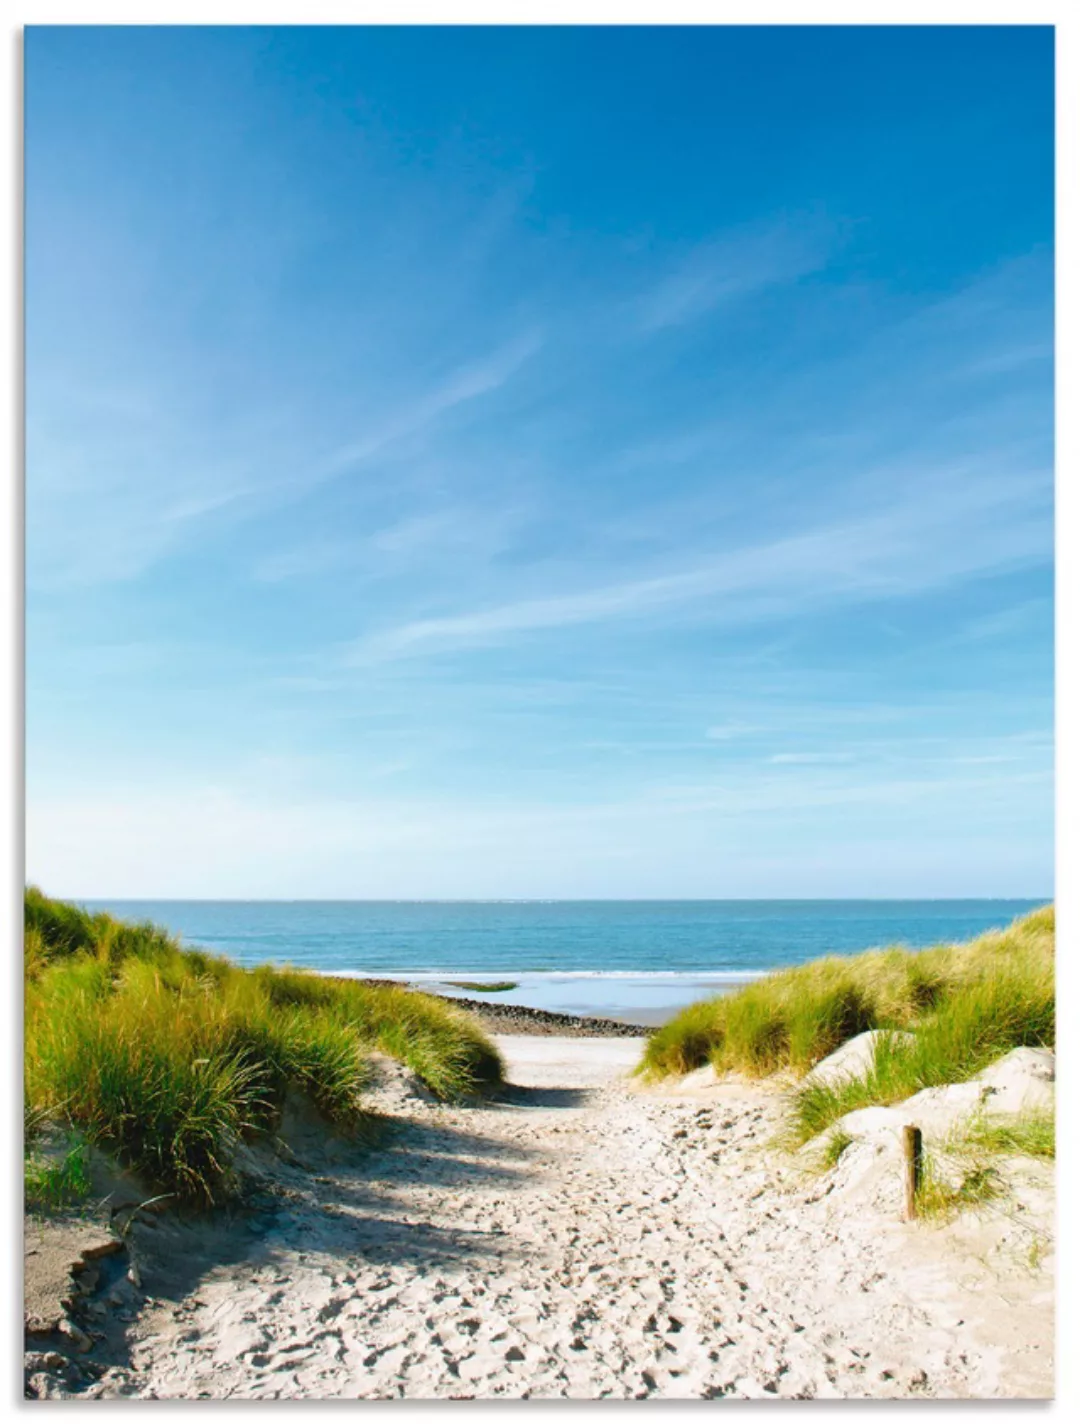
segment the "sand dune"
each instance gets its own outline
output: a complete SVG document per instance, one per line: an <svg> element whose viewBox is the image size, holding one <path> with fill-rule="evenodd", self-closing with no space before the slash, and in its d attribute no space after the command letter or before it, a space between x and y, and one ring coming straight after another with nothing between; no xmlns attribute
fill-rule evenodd
<svg viewBox="0 0 1080 1424"><path fill-rule="evenodd" d="M404 1123L378 1151L282 1167L274 1211L205 1230L162 1223L133 1233L143 1289L150 1297L119 1336L104 1316L98 1350L113 1362L83 1394L166 1398L925 1397L1044 1396L1052 1391L1052 1283L1047 1262L1024 1266L1014 1226L993 1221L947 1229L902 1224L887 1192L865 1201L769 1147L783 1112L779 1090L733 1083L644 1093L623 1078L641 1048L636 1040L503 1037L513 1088L498 1105L450 1109L389 1086Z"/></svg>

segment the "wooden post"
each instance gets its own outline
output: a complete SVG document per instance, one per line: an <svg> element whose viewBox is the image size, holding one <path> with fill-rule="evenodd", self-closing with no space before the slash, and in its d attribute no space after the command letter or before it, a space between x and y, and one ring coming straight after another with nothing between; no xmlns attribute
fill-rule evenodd
<svg viewBox="0 0 1080 1424"><path fill-rule="evenodd" d="M919 1127L905 1124L902 1133L904 1187L904 1219L908 1221L914 1220L916 1216L916 1202L922 1176L922 1134Z"/></svg>

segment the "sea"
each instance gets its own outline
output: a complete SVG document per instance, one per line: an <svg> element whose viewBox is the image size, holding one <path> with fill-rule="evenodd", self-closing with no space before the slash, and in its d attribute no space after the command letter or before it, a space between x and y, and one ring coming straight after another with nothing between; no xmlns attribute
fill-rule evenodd
<svg viewBox="0 0 1080 1424"><path fill-rule="evenodd" d="M397 979L448 994L577 1014L608 1015L655 1025L692 1000L729 991L769 972L826 954L853 954L875 946L900 945L916 948L961 940L1003 926L1044 902L1035 900L923 900L483 901L287 901L133 900L85 901L88 908L163 925L188 944L218 951L246 968L266 962L338 975ZM490 994L450 984L450 979L476 984L513 984Z"/></svg>

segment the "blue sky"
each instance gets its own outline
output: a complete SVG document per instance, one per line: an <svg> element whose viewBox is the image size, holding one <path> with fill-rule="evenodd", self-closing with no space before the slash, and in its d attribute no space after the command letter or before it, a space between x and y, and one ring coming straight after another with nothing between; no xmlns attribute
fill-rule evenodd
<svg viewBox="0 0 1080 1424"><path fill-rule="evenodd" d="M1049 29L34 30L26 34L27 490L27 873L54 893L85 896L347 897L1048 895L1053 891L1052 428L1053 47Z"/></svg>

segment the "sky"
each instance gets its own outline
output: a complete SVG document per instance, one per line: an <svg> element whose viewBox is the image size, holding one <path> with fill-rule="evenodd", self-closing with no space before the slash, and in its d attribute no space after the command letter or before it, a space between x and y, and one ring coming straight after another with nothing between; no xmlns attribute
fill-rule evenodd
<svg viewBox="0 0 1080 1424"><path fill-rule="evenodd" d="M1051 896L1053 888L1053 41L1049 28L351 29L32 29L26 32L26 875L51 893L77 897L346 898Z"/></svg>

